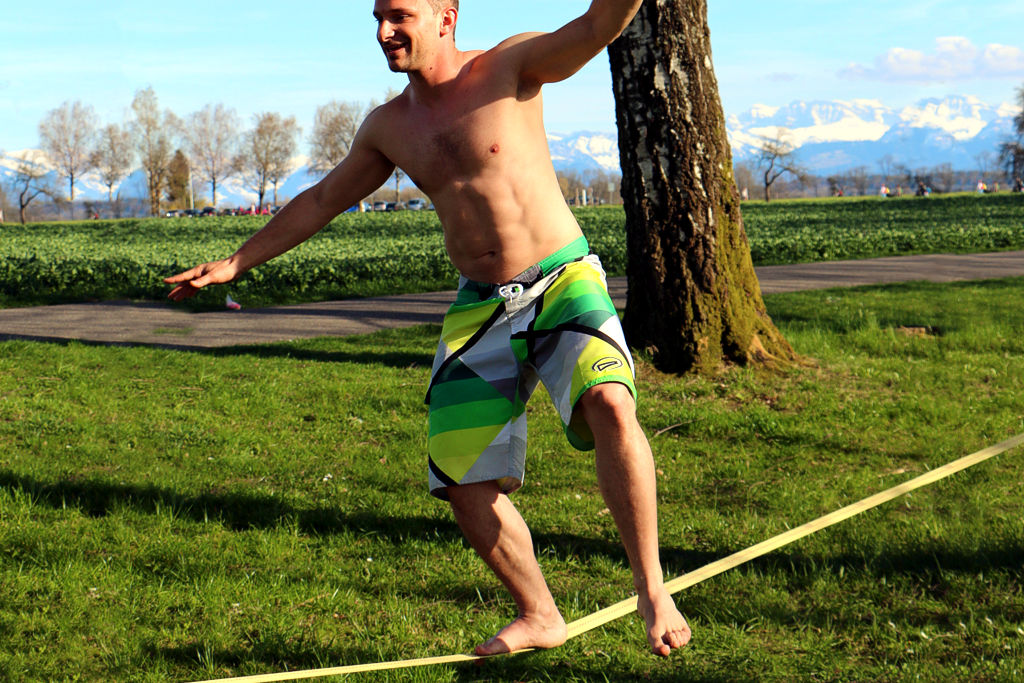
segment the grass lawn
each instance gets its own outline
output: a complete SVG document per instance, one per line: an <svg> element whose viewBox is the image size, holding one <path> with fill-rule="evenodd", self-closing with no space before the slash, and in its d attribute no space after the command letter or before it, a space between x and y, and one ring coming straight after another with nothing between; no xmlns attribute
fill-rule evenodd
<svg viewBox="0 0 1024 683"><path fill-rule="evenodd" d="M199 352L20 342L0 343L0 679L15 681L149 681L190 680L465 652L508 622L514 607L462 538L447 508L425 493L425 410L422 400L438 328L426 327L366 336ZM657 458L663 561L671 578L1024 430L1024 279L955 284L914 284L769 296L770 313L807 362L779 374L731 368L713 379L668 377L639 362L640 413ZM689 589L676 597L695 632L691 647L665 661L648 655L639 620L633 615L588 633L555 650L489 661L483 666L435 667L361 677L373 681L496 681L1013 680L1024 677L1024 510L1020 484L1024 451L1015 450ZM526 486L513 498L530 524L543 568L568 621L627 597L631 583L617 535L598 493L590 456L566 445L547 397L540 391L530 407L531 443Z"/></svg>

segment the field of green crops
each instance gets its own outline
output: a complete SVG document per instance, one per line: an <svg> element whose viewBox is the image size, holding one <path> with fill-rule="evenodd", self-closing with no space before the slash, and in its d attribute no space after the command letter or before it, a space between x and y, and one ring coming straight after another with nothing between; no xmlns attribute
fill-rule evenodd
<svg viewBox="0 0 1024 683"><path fill-rule="evenodd" d="M229 255L267 220L260 217L218 217L201 219L137 219L20 225L0 223L0 306L111 299L162 299L168 290L161 278L200 263ZM755 265L821 261L920 253L973 252L1024 249L1024 194L964 195L926 198L813 200L744 203L744 219ZM202 294L198 306L216 305L226 293L249 306L453 288L457 275L447 260L436 215L432 211L341 215L312 240L250 273L230 287ZM576 210L590 243L612 276L625 274L625 216L621 207Z"/></svg>

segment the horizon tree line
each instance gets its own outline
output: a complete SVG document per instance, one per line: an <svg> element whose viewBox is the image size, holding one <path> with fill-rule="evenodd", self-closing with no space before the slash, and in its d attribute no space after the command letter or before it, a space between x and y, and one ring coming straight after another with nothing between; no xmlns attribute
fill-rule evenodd
<svg viewBox="0 0 1024 683"><path fill-rule="evenodd" d="M277 205L279 186L293 170L301 129L295 117L267 111L252 115L251 127L244 130L236 111L222 103L210 104L182 118L169 109L162 109L152 86L136 91L127 121L101 126L93 106L79 101L66 101L46 114L39 125L40 149L9 155L15 163L8 185L23 223L30 203L41 197L50 197L57 205L73 207L77 186L83 175L94 171L107 189L107 202L113 206L121 197L114 189L137 168L145 174L147 199L150 215L158 215L164 202L194 201L193 180L209 184L209 205L217 206L219 186L232 177L238 179L258 196L258 207L262 209L269 194ZM324 175L344 158L364 117L379 104L371 100L370 106L334 100L317 108L309 141L309 169L315 174ZM66 183L66 192L56 185L45 166L47 162ZM388 99L398 94L389 90ZM0 200L7 199L0 188Z"/></svg>

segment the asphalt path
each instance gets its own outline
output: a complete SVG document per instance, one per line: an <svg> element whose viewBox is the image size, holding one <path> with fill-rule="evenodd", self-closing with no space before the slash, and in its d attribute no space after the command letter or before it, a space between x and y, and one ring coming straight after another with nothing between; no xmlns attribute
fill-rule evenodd
<svg viewBox="0 0 1024 683"><path fill-rule="evenodd" d="M0 311L0 340L68 341L75 340L97 343L156 346L186 349L196 349L265 343L324 336L343 336L426 323L439 323L455 294L449 291L249 309L229 310L194 313L169 303L120 301L6 309ZM946 254L762 267L755 268L764 294L913 281L947 282L1024 276L1024 251L968 255ZM625 307L626 278L610 278L608 288L617 307Z"/></svg>

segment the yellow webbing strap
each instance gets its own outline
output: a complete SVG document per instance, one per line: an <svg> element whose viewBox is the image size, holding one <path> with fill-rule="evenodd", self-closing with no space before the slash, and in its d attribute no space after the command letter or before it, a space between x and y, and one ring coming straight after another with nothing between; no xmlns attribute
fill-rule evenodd
<svg viewBox="0 0 1024 683"><path fill-rule="evenodd" d="M969 455L903 483L721 559L665 583L668 593L673 594L777 549L815 532L838 523L912 491L931 484L1016 447L1024 443L1023 433L1001 443ZM266 683L316 678L349 674L433 665L459 663L485 659L477 655L453 655L271 674L209 680L200 683ZM637 607L637 597L632 597L568 624L568 638L572 638L633 612ZM532 651L525 649L510 654L519 654Z"/></svg>

